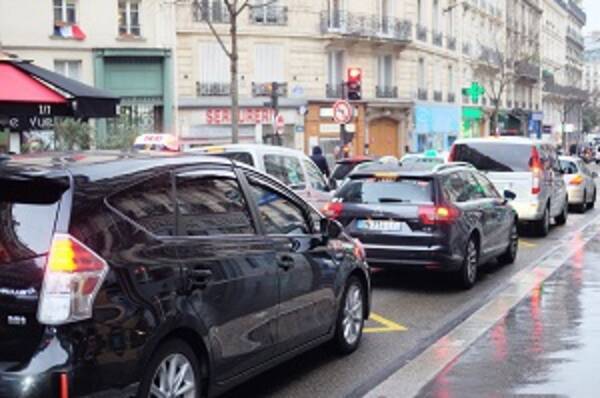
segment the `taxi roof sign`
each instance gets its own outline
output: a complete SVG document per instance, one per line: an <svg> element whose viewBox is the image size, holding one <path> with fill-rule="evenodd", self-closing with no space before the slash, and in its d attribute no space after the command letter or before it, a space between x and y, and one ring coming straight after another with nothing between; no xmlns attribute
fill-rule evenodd
<svg viewBox="0 0 600 398"><path fill-rule="evenodd" d="M177 138L173 135L169 134L142 134L136 138L134 144L134 148L146 150L160 150L175 151L179 151L179 146Z"/></svg>

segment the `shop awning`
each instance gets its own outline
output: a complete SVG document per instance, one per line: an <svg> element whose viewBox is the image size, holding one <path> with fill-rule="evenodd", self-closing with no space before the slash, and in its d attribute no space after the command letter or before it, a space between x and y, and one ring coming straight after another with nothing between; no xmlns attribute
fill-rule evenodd
<svg viewBox="0 0 600 398"><path fill-rule="evenodd" d="M70 107L67 99L62 95L35 79L25 72L16 67L11 63L0 62L0 114L8 116L35 115L42 113L52 116L67 116L70 112Z"/></svg>
<svg viewBox="0 0 600 398"><path fill-rule="evenodd" d="M95 118L116 117L117 105L119 104L120 98L107 91L96 88L66 77L57 73L40 67L28 62L13 62L13 65L26 73L67 94L71 102L73 111L73 116L81 118Z"/></svg>

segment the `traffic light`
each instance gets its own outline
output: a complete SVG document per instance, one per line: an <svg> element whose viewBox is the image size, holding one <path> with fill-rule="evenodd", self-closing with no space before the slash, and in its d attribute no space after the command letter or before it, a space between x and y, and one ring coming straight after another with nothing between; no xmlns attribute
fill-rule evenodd
<svg viewBox="0 0 600 398"><path fill-rule="evenodd" d="M347 74L347 98L350 100L362 100L362 69L353 67L348 69Z"/></svg>

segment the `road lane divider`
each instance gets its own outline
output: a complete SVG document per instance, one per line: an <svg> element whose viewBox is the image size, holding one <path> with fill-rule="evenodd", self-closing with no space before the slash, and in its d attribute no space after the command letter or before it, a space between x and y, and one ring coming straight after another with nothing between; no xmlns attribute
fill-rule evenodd
<svg viewBox="0 0 600 398"><path fill-rule="evenodd" d="M369 321L372 321L378 324L378 326L372 327L366 327L363 329L363 333L379 333L402 332L409 330L404 326L375 313L371 313L370 316Z"/></svg>

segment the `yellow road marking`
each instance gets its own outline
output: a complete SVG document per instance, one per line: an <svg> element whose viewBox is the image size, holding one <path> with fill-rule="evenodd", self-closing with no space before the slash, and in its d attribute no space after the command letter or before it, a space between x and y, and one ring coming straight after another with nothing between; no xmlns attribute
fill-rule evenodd
<svg viewBox="0 0 600 398"><path fill-rule="evenodd" d="M373 321L383 326L374 327L370 327L364 328L363 333L380 333L399 332L406 331L407 328L397 323L387 319L375 313L371 313L369 320Z"/></svg>
<svg viewBox="0 0 600 398"><path fill-rule="evenodd" d="M532 243L522 239L520 239L519 242L520 245L527 248L532 248L537 247L537 244Z"/></svg>

